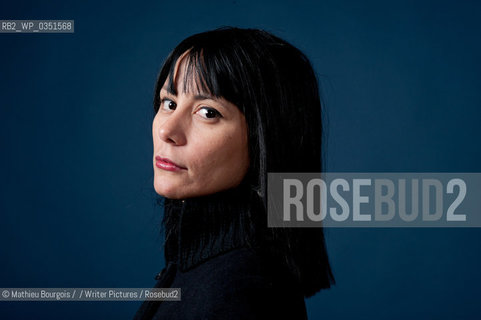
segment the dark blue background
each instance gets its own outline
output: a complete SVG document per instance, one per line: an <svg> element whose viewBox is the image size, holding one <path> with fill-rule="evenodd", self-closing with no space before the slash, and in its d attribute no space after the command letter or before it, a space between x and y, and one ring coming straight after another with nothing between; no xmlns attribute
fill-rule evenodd
<svg viewBox="0 0 481 320"><path fill-rule="evenodd" d="M477 1L320 1L316 3L296 1L192 1L169 1L98 4L91 2L1 2L0 19L75 19L75 34L0 34L0 268L0 287L151 287L154 283L153 276L162 268L161 239L159 235L160 208L155 205L155 194L152 186L151 101L156 75L165 56L180 40L194 33L225 25L264 28L293 43L309 56L319 76L325 102L326 132L326 167L327 171L404 172L481 172L480 122L481 26L481 4ZM307 300L310 319L366 318L373 319L399 318L480 319L481 255L480 251L481 229L328 229L325 233L337 285ZM140 302L109 302L7 303L0 303L0 319L44 318L59 319L109 318L131 319Z"/></svg>

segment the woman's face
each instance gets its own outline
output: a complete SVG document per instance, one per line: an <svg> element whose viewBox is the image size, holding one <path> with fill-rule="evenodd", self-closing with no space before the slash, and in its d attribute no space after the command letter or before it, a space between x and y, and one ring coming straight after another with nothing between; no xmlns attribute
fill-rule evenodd
<svg viewBox="0 0 481 320"><path fill-rule="evenodd" d="M249 165L247 127L244 115L236 106L224 99L212 97L208 93L196 92L183 92L184 85L183 81L186 63L180 57L176 65L174 79L177 95L167 92L167 80L160 92L160 107L153 121L153 146L154 188L158 194L173 199L182 199L211 194L237 186L245 176Z"/></svg>

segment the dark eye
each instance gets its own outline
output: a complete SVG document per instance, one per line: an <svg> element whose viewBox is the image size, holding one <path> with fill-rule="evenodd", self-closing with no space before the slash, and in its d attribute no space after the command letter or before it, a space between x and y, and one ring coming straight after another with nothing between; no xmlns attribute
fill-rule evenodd
<svg viewBox="0 0 481 320"><path fill-rule="evenodd" d="M164 98L164 99L161 100L161 104L160 108L165 111L172 111L176 109L176 103L169 99Z"/></svg>
<svg viewBox="0 0 481 320"><path fill-rule="evenodd" d="M203 107L196 112L200 113L198 114L204 118L209 119L217 118L218 117L222 117L222 115L215 109L208 107Z"/></svg>

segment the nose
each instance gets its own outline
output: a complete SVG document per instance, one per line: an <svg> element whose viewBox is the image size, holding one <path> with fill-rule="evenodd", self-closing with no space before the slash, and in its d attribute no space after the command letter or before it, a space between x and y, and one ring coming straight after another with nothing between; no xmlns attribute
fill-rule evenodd
<svg viewBox="0 0 481 320"><path fill-rule="evenodd" d="M185 116L180 112L175 111L163 118L159 119L159 126L157 131L161 140L167 143L178 146L186 144L187 140L186 138L187 120Z"/></svg>

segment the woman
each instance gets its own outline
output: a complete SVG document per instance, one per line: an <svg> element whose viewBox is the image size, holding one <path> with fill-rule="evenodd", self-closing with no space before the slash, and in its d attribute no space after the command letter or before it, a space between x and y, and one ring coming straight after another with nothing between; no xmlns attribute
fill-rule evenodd
<svg viewBox="0 0 481 320"><path fill-rule="evenodd" d="M159 74L155 90L153 131L154 153L154 188L164 199L163 225L165 232L164 250L166 266L157 277L158 288L181 287L182 300L177 302L145 301L137 313L136 319L307 319L304 299L334 283L327 256L321 228L268 228L266 210L267 172L321 172L321 107L316 77L306 56L288 43L262 30L231 28L224 28L194 35L184 40L170 53Z"/></svg>

